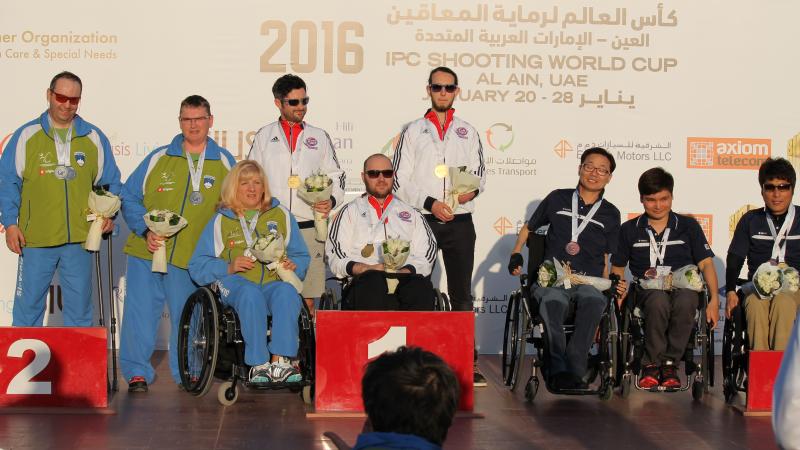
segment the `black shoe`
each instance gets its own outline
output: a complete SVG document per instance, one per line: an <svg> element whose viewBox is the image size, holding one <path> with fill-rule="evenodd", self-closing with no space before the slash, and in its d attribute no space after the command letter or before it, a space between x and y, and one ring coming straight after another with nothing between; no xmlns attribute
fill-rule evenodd
<svg viewBox="0 0 800 450"><path fill-rule="evenodd" d="M476 387L486 387L488 383L486 379L479 369L475 365L473 373L473 386Z"/></svg>
<svg viewBox="0 0 800 450"><path fill-rule="evenodd" d="M589 385L589 383L587 382L582 378L574 374L570 373L572 380L573 389L586 390L588 389Z"/></svg>
<svg viewBox="0 0 800 450"><path fill-rule="evenodd" d="M133 376L129 381L128 393L143 393L148 392L148 386L146 381L144 377L138 376Z"/></svg>
<svg viewBox="0 0 800 450"><path fill-rule="evenodd" d="M568 372L560 372L553 375L550 379L550 387L555 390L567 390L576 389L575 379L574 375Z"/></svg>

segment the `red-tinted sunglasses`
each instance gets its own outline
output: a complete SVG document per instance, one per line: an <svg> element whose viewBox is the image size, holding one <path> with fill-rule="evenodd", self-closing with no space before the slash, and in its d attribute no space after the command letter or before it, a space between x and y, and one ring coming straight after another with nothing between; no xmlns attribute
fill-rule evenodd
<svg viewBox="0 0 800 450"><path fill-rule="evenodd" d="M58 103L62 103L69 102L71 105L76 106L80 101L81 97L71 97L57 93L51 89L50 92L54 95L56 100Z"/></svg>

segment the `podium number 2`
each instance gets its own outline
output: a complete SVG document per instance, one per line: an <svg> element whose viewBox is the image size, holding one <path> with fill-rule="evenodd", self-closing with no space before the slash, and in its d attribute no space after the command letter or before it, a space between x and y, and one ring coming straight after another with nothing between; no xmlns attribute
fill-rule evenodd
<svg viewBox="0 0 800 450"><path fill-rule="evenodd" d="M52 393L51 382L29 381L46 368L50 360L51 354L49 347L43 341L36 339L22 339L15 342L9 347L7 357L21 358L27 349L34 351L34 359L11 380L7 388L6 394L19 394L23 395L40 394L49 395Z"/></svg>
<svg viewBox="0 0 800 450"><path fill-rule="evenodd" d="M388 351L394 351L398 348L406 344L406 326L392 326L382 337L368 344L368 359L371 359L380 355Z"/></svg>

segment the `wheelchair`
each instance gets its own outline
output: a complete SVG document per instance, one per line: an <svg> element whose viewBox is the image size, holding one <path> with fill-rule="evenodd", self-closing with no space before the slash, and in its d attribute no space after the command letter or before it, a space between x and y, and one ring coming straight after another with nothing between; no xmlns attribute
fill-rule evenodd
<svg viewBox="0 0 800 450"><path fill-rule="evenodd" d="M325 281L335 281L339 286L340 297L331 287L326 287L320 298L319 310L353 310L353 307L345 301L353 279L349 277L343 278L333 277L328 277ZM441 292L438 288L434 288L434 311L452 311L452 306L447 294ZM397 278L396 274L387 273L386 278Z"/></svg>
<svg viewBox="0 0 800 450"><path fill-rule="evenodd" d="M302 307L299 318L299 347L297 355L302 382L276 382L265 384L253 384L248 381L250 367L244 361L245 344L241 333L240 322L234 308L222 304L215 284L210 287L201 287L190 296L182 312L179 324L178 345L178 363L183 388L190 394L198 397L206 395L212 387L214 377L222 381L217 392L218 401L225 406L233 405L237 401L240 385L257 390L272 390L288 388L291 392L300 393L305 403L311 404L314 393L314 380L315 340L313 323L310 312L304 301L299 298Z"/></svg>
<svg viewBox="0 0 800 450"><path fill-rule="evenodd" d="M642 367L641 360L644 353L645 319L637 301L637 297L643 289L637 284L633 283L621 311L620 353L621 359L619 381L620 394L624 399L630 395L632 388L654 392L673 392L691 390L693 399L699 401L714 383L714 344L713 331L705 320L705 312L709 299L707 285L699 294L699 300L694 319L695 323L682 358L686 379L680 388L666 388L661 386L645 389L639 386ZM695 350L699 350L699 355L695 355Z"/></svg>
<svg viewBox="0 0 800 450"><path fill-rule="evenodd" d="M747 327L744 309L744 296L740 289L737 293L740 302L731 312L731 318L725 320L723 332L722 359L723 385L723 393L727 404L732 404L738 393L747 391L747 384L749 360ZM745 280L739 280L740 284Z"/></svg>
<svg viewBox="0 0 800 450"><path fill-rule="evenodd" d="M550 357L548 335L544 321L539 312L539 302L533 297L529 281L534 278L544 258L545 234L530 233L527 244L529 250L528 273L520 276L520 289L511 293L507 306L502 355L502 374L504 383L512 392L516 389L526 353L527 344L532 344L535 350L531 359L530 374L526 383L524 393L526 401L531 402L535 399L540 386L539 373L543 376L547 390L554 394L579 395L598 395L603 401L611 398L616 381L618 360L618 323L614 296L618 279L612 279L612 287L604 293L608 300L608 304L601 317L597 339L589 353L589 370L585 381L592 383L599 377L599 385L593 389L557 389L549 384L548 362ZM568 342L574 330L574 305L571 305L566 321L563 326Z"/></svg>

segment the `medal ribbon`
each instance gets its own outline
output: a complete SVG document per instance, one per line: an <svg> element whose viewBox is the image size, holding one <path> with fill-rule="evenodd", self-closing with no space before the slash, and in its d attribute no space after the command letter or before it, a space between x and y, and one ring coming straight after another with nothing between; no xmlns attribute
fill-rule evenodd
<svg viewBox="0 0 800 450"><path fill-rule="evenodd" d="M579 235L586 227L594 216L601 205L603 199L601 198L596 202L585 216L583 221L578 225L578 198L579 196L577 188L573 194L572 200L571 221L571 241L577 243Z"/></svg>
<svg viewBox="0 0 800 450"><path fill-rule="evenodd" d="M250 220L249 225L243 216L239 216L240 225L248 248L252 248L255 239L254 239L253 235L255 231L259 216L257 212L254 217Z"/></svg>
<svg viewBox="0 0 800 450"><path fill-rule="evenodd" d="M71 147L72 131L73 129L72 124L68 127L64 141L62 141L59 134L55 130L48 116L48 120L56 147L58 165L70 167L71 163Z"/></svg>
<svg viewBox="0 0 800 450"><path fill-rule="evenodd" d="M775 260L779 263L785 262L786 242L786 237L793 223L795 215L795 209L794 205L791 205L788 211L784 222L779 231L776 232L776 229L772 218L768 212L767 217L767 221L771 234L774 239L772 254L771 259Z"/></svg>
<svg viewBox="0 0 800 450"><path fill-rule="evenodd" d="M188 151L189 150L185 150L185 155L187 160L188 166L192 187L192 192L199 192L200 188L200 184L201 180L205 157L205 153L206 149L204 148L200 155L196 166L194 166L192 157Z"/></svg>
<svg viewBox="0 0 800 450"><path fill-rule="evenodd" d="M654 268L658 265L663 265L670 231L670 228L666 228L660 242L656 242L655 236L652 230L648 228L647 232L649 236L650 246L650 267Z"/></svg>

